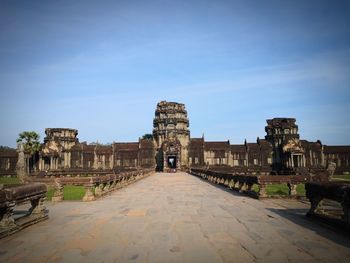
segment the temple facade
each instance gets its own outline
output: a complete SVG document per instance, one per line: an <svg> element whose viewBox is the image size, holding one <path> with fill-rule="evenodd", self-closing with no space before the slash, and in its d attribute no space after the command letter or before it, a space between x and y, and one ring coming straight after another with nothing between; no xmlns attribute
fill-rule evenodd
<svg viewBox="0 0 350 263"><path fill-rule="evenodd" d="M176 172L178 170L186 170L192 167L213 167L217 169L226 169L237 173L248 174L296 174L311 173L326 169L329 164L335 165L337 174L350 172L350 146L330 146L324 145L319 141L311 142L300 139L298 126L295 118L277 118L269 119L265 128L266 134L264 138L259 138L254 142L245 141L241 144L231 144L229 140L225 141L205 141L204 136L197 138L190 138L189 121L185 105L180 103L162 101L157 104L153 121L153 131L152 135L134 142L115 142L109 145L95 144L89 144L85 142L79 142L77 129L63 128L47 128L45 132L46 136L39 152L29 170L34 174L68 174L107 173L140 168L153 168L158 171ZM1 147L0 152L0 175L14 175L18 154L15 149Z"/></svg>
<svg viewBox="0 0 350 263"><path fill-rule="evenodd" d="M156 170L161 171L165 170L170 171L175 171L179 168L186 169L188 166L188 148L190 140L189 122L184 104L179 103L162 101L163 102L158 103L155 113L155 117L153 121L153 140L156 153Z"/></svg>

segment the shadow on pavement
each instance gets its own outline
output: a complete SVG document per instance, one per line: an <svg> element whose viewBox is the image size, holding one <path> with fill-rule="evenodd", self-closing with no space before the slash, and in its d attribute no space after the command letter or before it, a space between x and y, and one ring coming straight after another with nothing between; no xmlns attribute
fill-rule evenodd
<svg viewBox="0 0 350 263"><path fill-rule="evenodd" d="M313 231L319 235L336 243L345 247L350 248L350 239L349 232L339 228L340 227L333 226L323 221L316 218L311 218L306 215L308 209L300 208L289 208L283 209L269 208L265 208L268 210L296 224Z"/></svg>

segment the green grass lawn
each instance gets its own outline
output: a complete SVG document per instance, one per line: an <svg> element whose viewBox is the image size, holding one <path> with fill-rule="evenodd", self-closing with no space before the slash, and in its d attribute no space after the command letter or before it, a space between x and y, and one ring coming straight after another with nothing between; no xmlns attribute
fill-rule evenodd
<svg viewBox="0 0 350 263"><path fill-rule="evenodd" d="M350 174L348 175L335 175L333 176L332 181L336 181L340 180L345 181L350 181Z"/></svg>
<svg viewBox="0 0 350 263"><path fill-rule="evenodd" d="M20 182L18 178L16 177L0 177L0 184L19 184Z"/></svg>
<svg viewBox="0 0 350 263"><path fill-rule="evenodd" d="M82 200L82 199L85 194L85 189L83 186L79 186L67 185L68 186L64 186L63 190L64 200ZM47 200L51 201L52 198L54 193L54 188L52 187L48 187L47 198Z"/></svg>
<svg viewBox="0 0 350 263"><path fill-rule="evenodd" d="M285 196L289 194L289 189L287 185L288 184L270 184L272 185L267 185L266 190L267 194L270 195L280 195ZM303 196L305 196L305 188L304 184L298 184L297 187L297 194ZM253 185L253 189L255 192L259 192L259 186L257 185Z"/></svg>
<svg viewBox="0 0 350 263"><path fill-rule="evenodd" d="M82 200L82 199L85 194L85 188L82 186L78 186L66 185L63 190L64 196L64 200ZM18 178L16 177L0 177L0 184L18 184L20 183ZM48 188L47 195L47 200L51 200L53 195L54 191L53 187L49 186Z"/></svg>

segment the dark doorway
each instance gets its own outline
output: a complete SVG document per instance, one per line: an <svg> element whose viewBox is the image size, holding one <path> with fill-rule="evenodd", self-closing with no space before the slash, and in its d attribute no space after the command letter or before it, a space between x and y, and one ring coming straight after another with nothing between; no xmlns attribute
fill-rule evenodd
<svg viewBox="0 0 350 263"><path fill-rule="evenodd" d="M299 160L298 155L293 155L293 163L295 168L299 168Z"/></svg>
<svg viewBox="0 0 350 263"><path fill-rule="evenodd" d="M163 152L162 150L158 150L158 151L156 155L156 171L161 172L163 172L164 166Z"/></svg>
<svg viewBox="0 0 350 263"><path fill-rule="evenodd" d="M176 156L168 156L168 161L167 159L168 163L168 167L171 169L176 169L176 162L177 162L176 158L177 160Z"/></svg>

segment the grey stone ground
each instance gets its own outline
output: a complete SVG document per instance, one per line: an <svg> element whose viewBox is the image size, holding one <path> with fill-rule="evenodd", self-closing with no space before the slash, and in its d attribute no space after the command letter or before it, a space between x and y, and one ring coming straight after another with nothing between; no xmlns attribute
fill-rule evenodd
<svg viewBox="0 0 350 263"><path fill-rule="evenodd" d="M267 200L261 201L226 191L185 173L156 174L94 202L66 202L54 204L47 203L50 219L46 221L30 227L12 236L0 240L0 262L299 262L349 262L350 254L350 238L312 221L303 216L307 210L307 204L293 200Z"/></svg>

